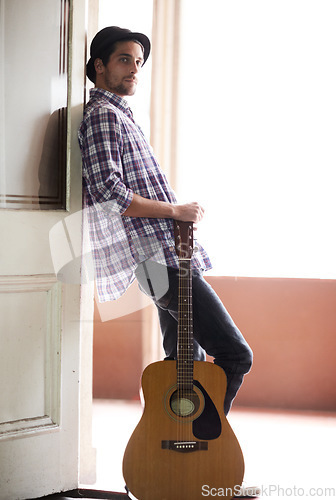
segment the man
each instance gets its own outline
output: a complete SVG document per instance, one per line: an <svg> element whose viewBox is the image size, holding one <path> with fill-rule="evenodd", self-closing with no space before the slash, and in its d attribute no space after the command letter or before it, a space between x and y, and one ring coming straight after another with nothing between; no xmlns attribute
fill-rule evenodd
<svg viewBox="0 0 336 500"><path fill-rule="evenodd" d="M201 222L204 211L198 202L178 204L175 196L157 162L149 145L140 129L135 123L128 104L124 97L133 95L136 90L139 72L150 54L150 42L145 35L116 27L108 27L97 33L91 44L90 59L87 65L87 75L94 84L79 132L79 141L83 160L84 202L89 211L91 245L93 249L98 294L101 301L112 300L119 298L136 276L142 290L151 296L157 306L166 356L176 358L178 291L178 262L174 247L173 220ZM216 294L202 276L202 272L212 267L204 249L199 244L191 259L193 297L194 359L205 360L205 352L214 357L214 362L224 369L227 379L227 389L224 405L225 415L229 412L232 401L252 363L252 352Z"/></svg>

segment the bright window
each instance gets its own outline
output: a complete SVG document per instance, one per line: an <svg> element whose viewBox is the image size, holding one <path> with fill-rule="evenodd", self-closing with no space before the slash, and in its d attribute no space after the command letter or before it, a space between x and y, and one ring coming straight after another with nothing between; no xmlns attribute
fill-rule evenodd
<svg viewBox="0 0 336 500"><path fill-rule="evenodd" d="M223 1L183 0L180 62L179 147L178 193L185 199L202 201L208 214L199 226L198 237L210 254L214 265L213 273L219 275L336 278L335 184L336 150L336 3L332 0L255 0Z"/></svg>

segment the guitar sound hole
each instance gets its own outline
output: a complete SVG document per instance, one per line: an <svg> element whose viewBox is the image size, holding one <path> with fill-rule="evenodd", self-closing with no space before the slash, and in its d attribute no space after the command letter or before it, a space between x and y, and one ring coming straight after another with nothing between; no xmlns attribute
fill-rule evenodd
<svg viewBox="0 0 336 500"><path fill-rule="evenodd" d="M172 394L170 400L170 406L175 415L182 417L189 417L195 414L198 410L200 406L200 401L198 395L194 391L190 392L181 392L177 390Z"/></svg>

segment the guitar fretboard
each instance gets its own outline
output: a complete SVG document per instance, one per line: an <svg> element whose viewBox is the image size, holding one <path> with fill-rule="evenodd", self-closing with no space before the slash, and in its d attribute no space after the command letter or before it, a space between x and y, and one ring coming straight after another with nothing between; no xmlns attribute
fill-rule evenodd
<svg viewBox="0 0 336 500"><path fill-rule="evenodd" d="M179 297L178 320L178 332L177 355L177 385L179 390L185 392L192 391L193 385L193 324L192 301L192 280L190 259L185 259L179 258Z"/></svg>

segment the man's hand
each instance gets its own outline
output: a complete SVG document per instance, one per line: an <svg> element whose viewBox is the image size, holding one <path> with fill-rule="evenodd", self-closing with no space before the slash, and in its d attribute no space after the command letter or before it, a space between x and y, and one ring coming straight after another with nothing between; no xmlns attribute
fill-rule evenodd
<svg viewBox="0 0 336 500"><path fill-rule="evenodd" d="M173 205L175 213L173 218L177 220L186 221L190 221L196 223L200 222L202 220L204 213L204 209L199 203L195 202L190 203L177 205Z"/></svg>

